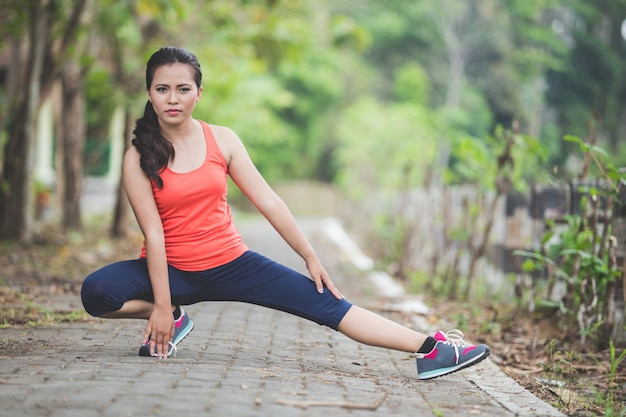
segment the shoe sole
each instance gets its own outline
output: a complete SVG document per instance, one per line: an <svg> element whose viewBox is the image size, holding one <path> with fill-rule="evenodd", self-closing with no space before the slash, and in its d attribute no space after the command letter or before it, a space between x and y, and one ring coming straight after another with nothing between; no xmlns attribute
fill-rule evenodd
<svg viewBox="0 0 626 417"><path fill-rule="evenodd" d="M193 330L194 326L194 325L193 321L190 320L188 325L179 336L179 340L173 344L176 346L185 339L188 334Z"/></svg>
<svg viewBox="0 0 626 417"><path fill-rule="evenodd" d="M182 342L186 337L192 331L194 327L194 323L190 320L188 325L179 336L178 342L172 344L175 346ZM149 349L149 344L141 345L137 356L150 357L154 357L157 355L151 355ZM168 350L168 358L172 352Z"/></svg>
<svg viewBox="0 0 626 417"><path fill-rule="evenodd" d="M446 368L439 370L435 373L427 373L420 375L418 372L418 380L426 380L435 378L453 373L471 366L476 364L487 358L490 354L490 349L486 349L483 354L472 359L460 365L453 367Z"/></svg>

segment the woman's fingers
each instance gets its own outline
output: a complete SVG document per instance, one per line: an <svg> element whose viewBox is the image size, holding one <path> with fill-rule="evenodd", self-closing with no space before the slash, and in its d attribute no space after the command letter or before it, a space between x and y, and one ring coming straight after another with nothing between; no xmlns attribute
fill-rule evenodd
<svg viewBox="0 0 626 417"><path fill-rule="evenodd" d="M167 327L156 326L151 318L148 323L144 337L143 344L149 344L150 354L159 358L167 358L169 353L169 346L174 334L174 326L173 319L167 323L163 323L161 324Z"/></svg>
<svg viewBox="0 0 626 417"><path fill-rule="evenodd" d="M323 274L320 276L316 275L314 278L315 285L318 293L322 294L325 286L328 289L334 297L341 300L345 298L334 284L328 275Z"/></svg>
<svg viewBox="0 0 626 417"><path fill-rule="evenodd" d="M338 299L344 299L344 297L338 289L334 284L330 278L325 279L325 285L334 296Z"/></svg>

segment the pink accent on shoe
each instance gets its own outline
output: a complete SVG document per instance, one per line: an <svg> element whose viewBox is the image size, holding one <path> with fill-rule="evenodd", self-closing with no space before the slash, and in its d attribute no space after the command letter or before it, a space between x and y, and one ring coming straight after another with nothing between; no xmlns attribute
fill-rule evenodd
<svg viewBox="0 0 626 417"><path fill-rule="evenodd" d="M176 320L175 321L175 326L176 328L180 328L182 325L184 316L182 313L181 316Z"/></svg>
<svg viewBox="0 0 626 417"><path fill-rule="evenodd" d="M468 346L463 350L463 355L467 354L467 353L476 348L476 346L472 345Z"/></svg>
<svg viewBox="0 0 626 417"><path fill-rule="evenodd" d="M447 339L446 335L441 331L437 331L433 336L436 341L446 341Z"/></svg>
<svg viewBox="0 0 626 417"><path fill-rule="evenodd" d="M434 359L437 357L438 351L436 347L430 352L430 353L424 356L424 359Z"/></svg>

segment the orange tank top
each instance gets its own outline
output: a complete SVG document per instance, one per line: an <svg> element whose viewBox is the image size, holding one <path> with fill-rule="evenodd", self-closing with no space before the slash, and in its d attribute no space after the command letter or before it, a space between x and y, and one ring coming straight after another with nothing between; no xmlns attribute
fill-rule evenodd
<svg viewBox="0 0 626 417"><path fill-rule="evenodd" d="M168 263L176 268L187 271L202 271L223 265L239 257L248 249L233 222L230 208L227 202L227 165L209 127L205 122L201 122L204 133L207 153L203 165L192 171L184 173L177 173L166 167L161 173L164 188L158 189L153 183L153 193L164 229L166 254ZM146 258L145 241L140 256Z"/></svg>

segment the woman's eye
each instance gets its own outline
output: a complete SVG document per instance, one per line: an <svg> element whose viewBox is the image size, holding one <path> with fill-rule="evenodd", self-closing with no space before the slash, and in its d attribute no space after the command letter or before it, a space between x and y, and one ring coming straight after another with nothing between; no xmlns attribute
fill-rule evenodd
<svg viewBox="0 0 626 417"><path fill-rule="evenodd" d="M157 86L156 91L162 93L160 92L165 92L166 90L166 88L162 87L158 87Z"/></svg>
<svg viewBox="0 0 626 417"><path fill-rule="evenodd" d="M185 93L189 92L191 89L187 87L183 87L185 88L181 88L180 91L180 92Z"/></svg>

